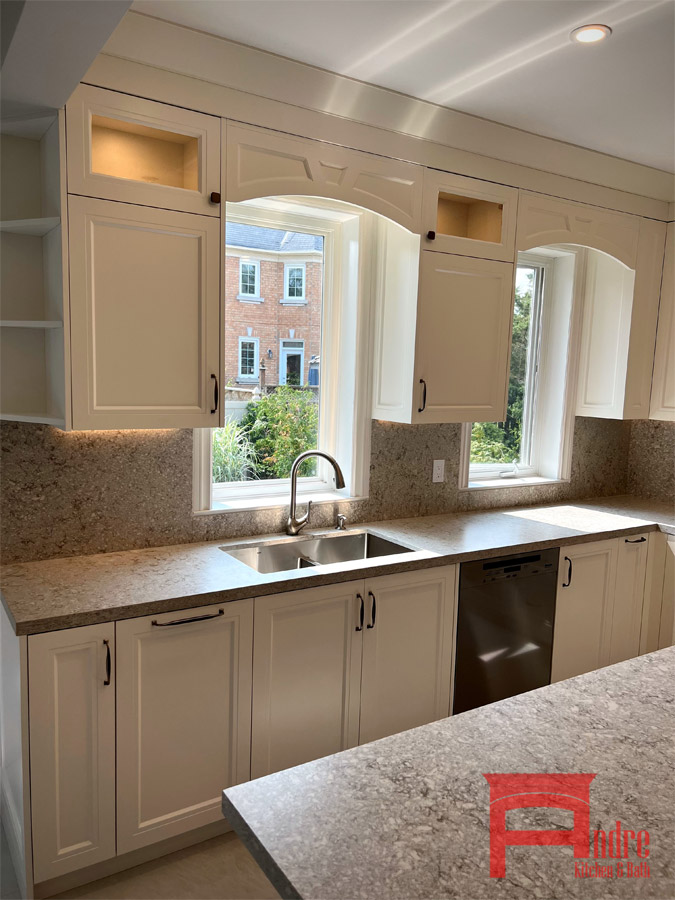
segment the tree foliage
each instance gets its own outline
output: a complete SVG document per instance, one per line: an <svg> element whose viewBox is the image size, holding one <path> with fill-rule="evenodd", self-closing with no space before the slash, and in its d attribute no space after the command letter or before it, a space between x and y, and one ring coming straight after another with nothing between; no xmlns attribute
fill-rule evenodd
<svg viewBox="0 0 675 900"><path fill-rule="evenodd" d="M527 356L532 307L534 282L534 271L528 274L528 285L524 290L517 287L515 293L513 327L506 421L498 423L473 423L471 439L471 463L510 463L520 459L527 365Z"/></svg>
<svg viewBox="0 0 675 900"><path fill-rule="evenodd" d="M213 431L212 457L213 461L213 481L217 483L248 480L256 477L255 470L256 462L254 449L249 440L246 431L233 421L226 421L225 426Z"/></svg>

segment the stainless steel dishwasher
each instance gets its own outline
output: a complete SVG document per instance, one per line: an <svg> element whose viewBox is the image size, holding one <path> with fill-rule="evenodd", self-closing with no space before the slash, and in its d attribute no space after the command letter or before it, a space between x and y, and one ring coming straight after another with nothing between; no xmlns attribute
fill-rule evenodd
<svg viewBox="0 0 675 900"><path fill-rule="evenodd" d="M559 548L461 564L460 570L459 601L456 645L453 714L465 711L546 685L550 683L553 630Z"/></svg>

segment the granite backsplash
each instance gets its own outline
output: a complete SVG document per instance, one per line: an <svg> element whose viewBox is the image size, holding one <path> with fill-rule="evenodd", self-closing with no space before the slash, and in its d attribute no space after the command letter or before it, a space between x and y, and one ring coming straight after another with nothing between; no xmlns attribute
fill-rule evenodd
<svg viewBox="0 0 675 900"><path fill-rule="evenodd" d="M47 426L3 422L0 428L2 467L0 475L0 545L5 563L268 533L283 530L287 509L278 509L198 515L192 513L192 431L186 430L83 432L65 433ZM467 492L458 490L460 425L403 426L373 421L369 498L365 500L319 505L313 511L312 524L317 527L331 525L338 511L346 513L349 523L444 513L482 508L552 502L628 493L660 500L675 500L675 423L576 418L570 483ZM431 484L432 459L446 459L446 482Z"/></svg>

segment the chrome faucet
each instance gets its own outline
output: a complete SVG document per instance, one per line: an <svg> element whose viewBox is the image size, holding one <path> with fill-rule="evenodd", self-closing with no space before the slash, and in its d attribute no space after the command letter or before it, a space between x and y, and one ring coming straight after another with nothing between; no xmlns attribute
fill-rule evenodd
<svg viewBox="0 0 675 900"><path fill-rule="evenodd" d="M320 457L330 462L335 471L335 480L336 488L340 489L345 487L344 477L337 461L328 453L318 450L310 450L302 453L294 460L291 470L290 479L291 484L290 493L290 507L286 530L289 535L297 535L303 527L309 523L312 502L308 501L305 516L298 517L296 513L298 471L302 462L311 457Z"/></svg>

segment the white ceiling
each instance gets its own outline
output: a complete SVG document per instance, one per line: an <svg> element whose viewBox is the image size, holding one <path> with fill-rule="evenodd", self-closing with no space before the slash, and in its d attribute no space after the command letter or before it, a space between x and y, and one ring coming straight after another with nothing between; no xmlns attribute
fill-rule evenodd
<svg viewBox="0 0 675 900"><path fill-rule="evenodd" d="M300 0L134 0L133 10L220 36L467 113L669 171L675 170L675 0L627 0L623 2L580 0ZM599 45L582 45L570 42L568 33L576 26L596 22L612 26L614 35Z"/></svg>

